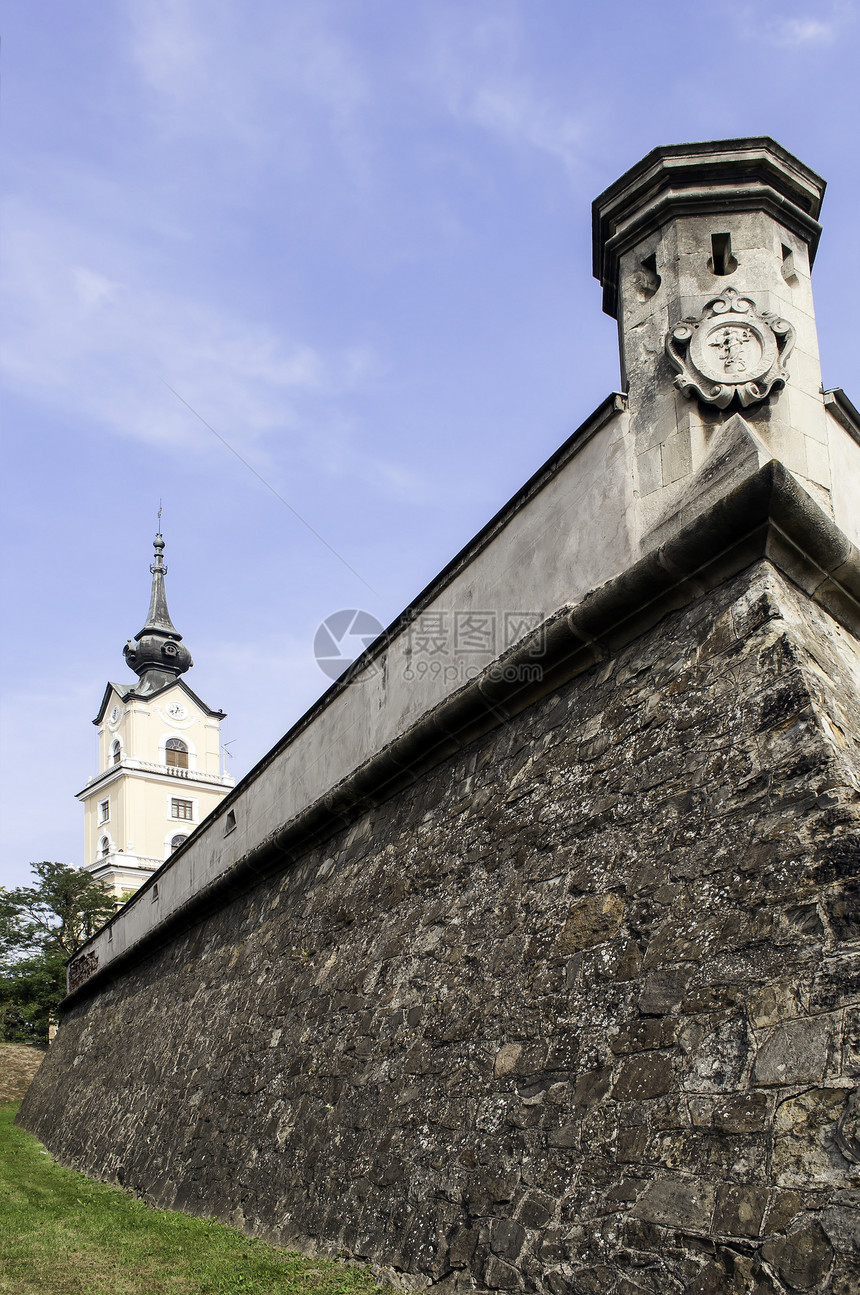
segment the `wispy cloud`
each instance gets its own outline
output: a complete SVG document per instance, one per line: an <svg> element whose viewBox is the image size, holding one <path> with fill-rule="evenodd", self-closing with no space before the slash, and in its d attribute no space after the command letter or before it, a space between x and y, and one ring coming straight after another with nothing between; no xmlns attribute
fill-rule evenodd
<svg viewBox="0 0 860 1295"><path fill-rule="evenodd" d="M385 379L385 366L364 341L325 349L290 335L288 322L277 332L264 323L227 313L217 295L184 296L152 271L147 254L122 241L15 200L6 203L3 283L5 337L0 363L8 387L68 418L88 420L117 437L132 438L182 454L190 448L220 456L226 452L201 422L209 423L278 490L287 490L289 466L309 469L315 477L348 478L365 483L376 495L418 501L424 497L420 481L383 451L368 445L352 403Z"/></svg>
<svg viewBox="0 0 860 1295"><path fill-rule="evenodd" d="M754 37L775 46L788 49L831 45L856 18L856 9L851 0L838 0L830 5L800 6L792 13L785 8L775 15L770 5L765 5L764 0L753 0L741 9L745 37Z"/></svg>
<svg viewBox="0 0 860 1295"><path fill-rule="evenodd" d="M2 362L7 382L38 400L94 418L115 433L160 443L199 443L202 433L164 390L164 380L218 414L223 427L247 443L278 428L300 431L310 401L321 417L328 403L360 383L372 364L366 349L359 346L323 355L318 347L225 312L218 300L183 296L148 273L144 258L115 238L98 247L87 230L25 204L11 201L5 211L5 294L7 333Z"/></svg>
<svg viewBox="0 0 860 1295"><path fill-rule="evenodd" d="M225 315L216 302L186 298L148 279L132 251L113 245L100 265L97 252L72 224L12 202L5 213L6 271L4 289L9 330L2 361L7 381L44 401L93 416L116 432L150 441L187 440L188 419L169 407L160 378L182 385L192 400L204 395L231 425L250 437L296 421L298 398L345 382L348 364L324 359L314 347L275 336L260 326Z"/></svg>
<svg viewBox="0 0 860 1295"><path fill-rule="evenodd" d="M477 124L512 141L549 154L573 168L578 164L583 132L580 123L574 118L558 112L549 104L535 97L530 89L523 84L491 85L478 86L461 100L461 110Z"/></svg>
<svg viewBox="0 0 860 1295"><path fill-rule="evenodd" d="M816 18L795 18L777 26L771 26L771 36L779 43L790 45L803 45L813 43L830 43L836 38L840 24L834 21L826 22Z"/></svg>
<svg viewBox="0 0 860 1295"><path fill-rule="evenodd" d="M548 154L571 168L577 167L585 128L578 117L543 93L530 67L521 6L511 0L500 0L500 4L437 14L426 64L426 79L443 100L448 111L460 122L470 122L513 145Z"/></svg>
<svg viewBox="0 0 860 1295"><path fill-rule="evenodd" d="M164 135L218 137L219 149L233 142L257 155L277 144L281 166L311 166L322 134L352 169L365 167L370 144L361 116L372 96L371 84L360 62L328 14L328 5L284 0L259 28L248 21L248 8L238 0L214 0L203 8L194 0L128 0L126 7L131 65L136 69L148 101L148 110Z"/></svg>

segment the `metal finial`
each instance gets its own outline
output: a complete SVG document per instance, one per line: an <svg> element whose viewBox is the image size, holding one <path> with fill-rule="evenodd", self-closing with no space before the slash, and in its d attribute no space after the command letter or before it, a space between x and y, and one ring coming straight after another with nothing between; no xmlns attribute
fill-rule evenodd
<svg viewBox="0 0 860 1295"><path fill-rule="evenodd" d="M154 576L157 572L163 575L167 573L167 567L163 561L163 551L166 546L159 528L154 541L155 559L154 564L150 564L150 570ZM159 520L160 518L161 509L159 509Z"/></svg>

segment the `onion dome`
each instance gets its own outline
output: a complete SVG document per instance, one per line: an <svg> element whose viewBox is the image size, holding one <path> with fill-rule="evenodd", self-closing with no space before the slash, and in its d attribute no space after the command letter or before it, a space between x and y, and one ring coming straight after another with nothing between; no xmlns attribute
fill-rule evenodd
<svg viewBox="0 0 860 1295"><path fill-rule="evenodd" d="M167 605L164 580L167 570L163 560L164 540L159 532L154 541L155 558L150 567L152 575L151 597L146 623L138 634L128 642L123 651L128 664L140 678L140 685L134 690L138 693L156 692L193 666L192 658L171 620Z"/></svg>

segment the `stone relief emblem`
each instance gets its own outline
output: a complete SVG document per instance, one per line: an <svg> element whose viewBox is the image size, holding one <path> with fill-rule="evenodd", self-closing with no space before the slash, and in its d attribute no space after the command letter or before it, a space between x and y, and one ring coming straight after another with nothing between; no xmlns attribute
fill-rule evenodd
<svg viewBox="0 0 860 1295"><path fill-rule="evenodd" d="M85 953L76 958L70 963L68 973L68 988L70 993L96 972L99 965L99 958L96 950L89 953Z"/></svg>
<svg viewBox="0 0 860 1295"><path fill-rule="evenodd" d="M758 312L752 299L740 296L733 288L729 288L708 303L699 318L687 318L670 329L665 342L666 354L677 374L673 384L687 396L697 395L705 401L726 409L736 395L742 408L764 399L774 390L784 386L789 376L785 366L794 344L795 334L790 323L771 312Z"/></svg>

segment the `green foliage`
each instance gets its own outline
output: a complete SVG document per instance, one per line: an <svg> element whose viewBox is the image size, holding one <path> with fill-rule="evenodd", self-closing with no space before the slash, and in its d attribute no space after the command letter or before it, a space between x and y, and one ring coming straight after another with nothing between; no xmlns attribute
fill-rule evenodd
<svg viewBox="0 0 860 1295"><path fill-rule="evenodd" d="M318 1259L311 1261L244 1236L221 1223L151 1208L121 1189L98 1183L56 1164L35 1139L13 1125L15 1105L0 1106L0 1295L180 1295L369 1295L378 1289L368 1271Z"/></svg>
<svg viewBox="0 0 860 1295"><path fill-rule="evenodd" d="M110 916L114 906L112 896L85 870L54 862L43 862L30 865L38 884L9 890L0 887L0 1038L7 1041L46 1042L49 1024L65 994L65 963Z"/></svg>

